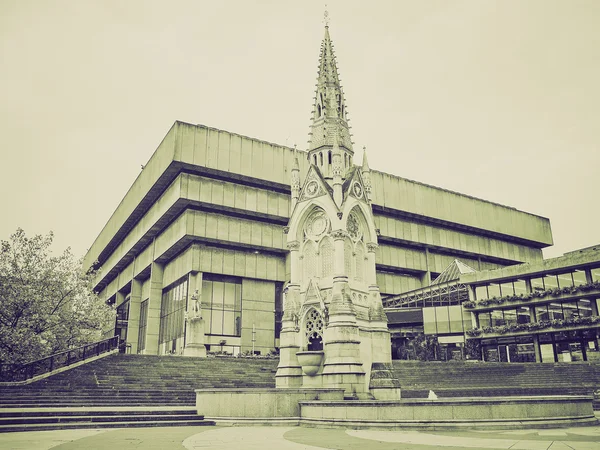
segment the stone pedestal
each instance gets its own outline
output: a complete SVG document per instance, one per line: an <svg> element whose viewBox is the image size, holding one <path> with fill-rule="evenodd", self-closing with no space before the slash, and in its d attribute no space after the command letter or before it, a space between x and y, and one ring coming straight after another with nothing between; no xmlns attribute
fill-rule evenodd
<svg viewBox="0 0 600 450"><path fill-rule="evenodd" d="M187 328L186 345L184 349L183 355L193 357L206 357L206 348L204 344L205 340L205 330L204 319L198 317L196 318L189 319L187 323Z"/></svg>

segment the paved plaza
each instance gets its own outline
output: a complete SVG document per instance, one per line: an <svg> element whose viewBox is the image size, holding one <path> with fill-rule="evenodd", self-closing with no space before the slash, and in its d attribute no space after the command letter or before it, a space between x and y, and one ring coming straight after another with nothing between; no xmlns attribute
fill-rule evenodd
<svg viewBox="0 0 600 450"><path fill-rule="evenodd" d="M442 448L455 449L477 449L578 450L589 449L600 450L600 426L552 429L539 429L488 431L465 430L459 431L390 431L327 429L296 427L187 427L69 430L8 433L0 435L0 449L54 450L137 449L186 450L202 449L219 450L263 450L270 449L285 450L322 449L383 450L404 449L425 450Z"/></svg>

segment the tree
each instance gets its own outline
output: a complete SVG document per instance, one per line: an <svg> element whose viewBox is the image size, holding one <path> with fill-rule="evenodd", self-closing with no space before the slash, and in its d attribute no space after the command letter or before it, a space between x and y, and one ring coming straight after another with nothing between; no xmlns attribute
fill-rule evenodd
<svg viewBox="0 0 600 450"><path fill-rule="evenodd" d="M37 235L29 239L20 227L8 240L0 242L0 361L4 363L22 363L38 359L60 351L86 344L99 339L102 331L114 324L115 310L99 299L92 289L93 272L84 273L81 260L76 260L69 247L59 256L52 256L50 250L53 239L52 231L47 236Z"/></svg>

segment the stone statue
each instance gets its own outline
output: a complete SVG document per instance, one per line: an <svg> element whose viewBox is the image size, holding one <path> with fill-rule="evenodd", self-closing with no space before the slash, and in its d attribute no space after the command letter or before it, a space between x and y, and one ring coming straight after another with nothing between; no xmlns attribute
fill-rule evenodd
<svg viewBox="0 0 600 450"><path fill-rule="evenodd" d="M191 297L194 303L193 304L193 310L194 314L193 318L201 318L201 303L199 297L198 290L196 289Z"/></svg>

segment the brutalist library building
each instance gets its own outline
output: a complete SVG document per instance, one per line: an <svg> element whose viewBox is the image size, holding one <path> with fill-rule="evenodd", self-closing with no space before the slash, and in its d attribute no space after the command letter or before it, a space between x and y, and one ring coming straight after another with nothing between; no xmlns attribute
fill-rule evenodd
<svg viewBox="0 0 600 450"><path fill-rule="evenodd" d="M290 264L284 236L290 213L290 173L294 160L294 149L225 131L177 121L173 125L121 201L85 256L85 266L97 269L95 288L103 300L116 306L118 314L115 329L106 332L119 334L126 343L127 352L145 354L185 354L187 318L193 308L200 308L205 324L205 344L209 352L268 354L278 349L282 307L282 291L289 278ZM401 294L429 287L456 261L480 274L524 263L543 263L542 249L553 244L549 219L534 214L371 169L372 206L378 233L378 247L376 255L376 277L383 298L393 303ZM388 310L390 329L396 345L410 334L425 333L425 323L396 321ZM496 327L498 313L477 303L477 327L487 337L485 326ZM298 150L301 177L306 176L309 163L305 152ZM462 341L455 336L448 338L458 347L464 347L468 341L464 328ZM551 289L552 281L544 279L543 290ZM496 296L492 282L488 287L488 295ZM468 309L460 310L461 325ZM467 295L460 302L478 300ZM512 283L516 293L524 286ZM500 283L501 296L505 298L504 287ZM585 310L584 302L577 309ZM524 315L515 309L518 318ZM544 346L541 354L549 352Z"/></svg>

